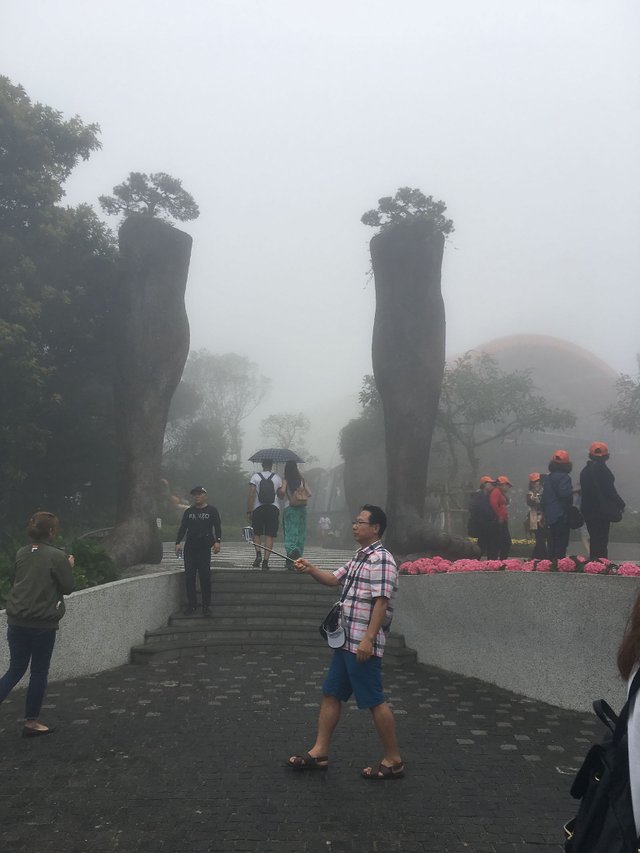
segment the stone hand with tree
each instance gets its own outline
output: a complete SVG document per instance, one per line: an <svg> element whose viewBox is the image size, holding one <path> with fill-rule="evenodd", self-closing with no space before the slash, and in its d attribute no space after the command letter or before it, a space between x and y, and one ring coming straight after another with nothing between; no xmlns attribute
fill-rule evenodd
<svg viewBox="0 0 640 853"><path fill-rule="evenodd" d="M376 295L376 308L372 347L374 376L383 407L387 473L387 512L389 519L387 542L392 551L404 554L435 549L445 552L455 547L464 553L471 547L467 541L456 543L446 534L435 531L423 520L429 456L445 364L445 311L441 291L441 269L445 240L453 230L453 222L445 217L446 205L417 190L404 187L393 196L380 199L378 209L364 214L362 222L380 228L370 244Z"/></svg>
<svg viewBox="0 0 640 853"><path fill-rule="evenodd" d="M112 312L114 324L116 363L114 386L116 435L119 457L116 517L115 527L106 544L109 554L118 565L131 565L142 562L159 562L162 557L162 545L156 525L158 484L160 480L164 436L171 400L180 380L189 349L189 329L184 300L192 243L191 237L153 215L159 210L184 220L197 217L197 207L189 195L162 195L160 188L168 186L157 181L147 186L151 194L147 202L140 198L128 199L121 186L114 189L115 198L124 198L125 206L118 209L126 216L119 230L120 264L121 274L113 297ZM108 197L100 201L107 212L116 212ZM179 181L174 180L169 189L180 188ZM136 206L145 203L143 211Z"/></svg>

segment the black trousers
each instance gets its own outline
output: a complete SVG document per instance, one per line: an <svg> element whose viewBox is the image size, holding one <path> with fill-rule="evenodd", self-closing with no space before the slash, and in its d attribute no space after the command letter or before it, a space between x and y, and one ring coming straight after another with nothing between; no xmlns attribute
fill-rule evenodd
<svg viewBox="0 0 640 853"><path fill-rule="evenodd" d="M211 605L211 548L208 544L204 546L189 547L187 543L184 550L185 582L188 607L195 609L197 605L196 588L196 574L199 579L203 608Z"/></svg>
<svg viewBox="0 0 640 853"><path fill-rule="evenodd" d="M553 560L566 557L570 536L570 528L568 522L564 516L554 523L548 526L549 536L549 558Z"/></svg>
<svg viewBox="0 0 640 853"><path fill-rule="evenodd" d="M547 543L548 533L546 527L539 527L534 531L535 543L531 557L534 559L546 559L548 555L547 550Z"/></svg>
<svg viewBox="0 0 640 853"><path fill-rule="evenodd" d="M508 558L511 549L512 541L507 521L492 526L489 536L486 543L487 547L487 558L491 560L499 559L503 560Z"/></svg>
<svg viewBox="0 0 640 853"><path fill-rule="evenodd" d="M590 539L590 559L594 560L601 557L608 558L608 546L610 527L610 522L600 518L590 518L585 520Z"/></svg>

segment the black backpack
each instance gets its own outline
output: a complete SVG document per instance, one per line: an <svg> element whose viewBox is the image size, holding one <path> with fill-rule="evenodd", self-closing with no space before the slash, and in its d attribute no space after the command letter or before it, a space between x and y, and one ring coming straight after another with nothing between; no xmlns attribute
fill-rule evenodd
<svg viewBox="0 0 640 853"><path fill-rule="evenodd" d="M261 473L259 475L261 479L258 491L258 500L260 504L273 504L275 499L275 487L272 479L274 475L272 472L267 479Z"/></svg>
<svg viewBox="0 0 640 853"><path fill-rule="evenodd" d="M592 707L599 718L609 729L602 742L591 747L571 787L571 797L582 800L577 815L565 827L565 853L636 853L640 847L634 820L631 796L627 734L627 725L631 701L640 687L640 670L632 681L628 698L618 718L604 699L594 702Z"/></svg>

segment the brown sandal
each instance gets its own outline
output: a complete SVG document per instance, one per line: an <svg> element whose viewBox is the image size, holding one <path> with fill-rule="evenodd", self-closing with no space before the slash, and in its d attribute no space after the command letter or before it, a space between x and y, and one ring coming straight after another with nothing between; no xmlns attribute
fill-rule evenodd
<svg viewBox="0 0 640 853"><path fill-rule="evenodd" d="M328 768L328 756L312 756L307 752L306 754L293 756L285 762L287 766L294 770L300 771L307 770L315 770L326 771Z"/></svg>
<svg viewBox="0 0 640 853"><path fill-rule="evenodd" d="M377 768L369 767L365 768L360 772L363 779L382 781L403 778L405 774L405 770L404 763L402 762L389 766L385 765L381 762Z"/></svg>

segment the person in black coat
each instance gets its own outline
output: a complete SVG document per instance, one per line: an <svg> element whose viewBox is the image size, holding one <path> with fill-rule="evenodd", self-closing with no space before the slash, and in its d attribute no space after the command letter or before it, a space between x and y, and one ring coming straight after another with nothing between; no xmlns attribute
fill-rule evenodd
<svg viewBox="0 0 640 853"><path fill-rule="evenodd" d="M478 490L472 493L469 503L468 520L468 535L477 539L477 543L480 550L480 556L485 556L493 529L496 525L494 514L489 503L489 494L496 483L493 477L486 475L480 478Z"/></svg>
<svg viewBox="0 0 640 853"><path fill-rule="evenodd" d="M202 486L195 486L191 491L193 506L185 510L176 538L176 554L180 553L182 541L186 534L186 543L184 549L185 582L187 598L186 615L192 615L197 611L196 590L196 575L199 579L202 601L203 617L211 618L210 606L211 602L211 553L219 554L222 533L220 516L216 507L208 504L207 490Z"/></svg>
<svg viewBox="0 0 640 853"><path fill-rule="evenodd" d="M602 442L593 442L589 449L589 459L580 475L581 497L581 508L590 538L590 559L607 558L610 524L621 520L625 505L615 488L615 478L606 463L610 456L608 446Z"/></svg>

